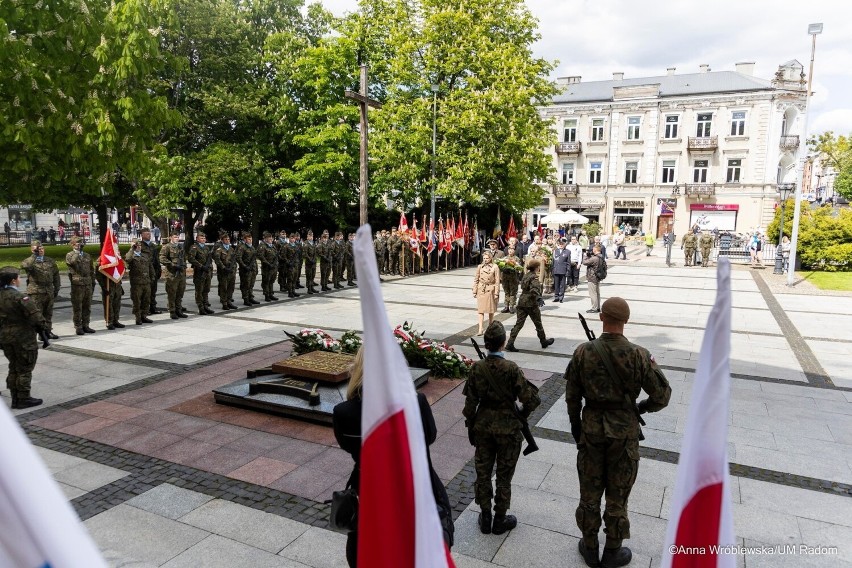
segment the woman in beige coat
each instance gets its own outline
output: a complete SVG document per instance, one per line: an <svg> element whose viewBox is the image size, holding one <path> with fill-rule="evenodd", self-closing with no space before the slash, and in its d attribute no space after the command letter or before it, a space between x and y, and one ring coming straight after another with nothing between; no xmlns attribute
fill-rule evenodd
<svg viewBox="0 0 852 568"><path fill-rule="evenodd" d="M498 308L500 291L500 270L492 261L492 254L487 250L482 253L482 263L477 269L473 287L473 296L477 299L478 321L478 335L483 335L483 326L484 314L488 314L488 324L490 325Z"/></svg>

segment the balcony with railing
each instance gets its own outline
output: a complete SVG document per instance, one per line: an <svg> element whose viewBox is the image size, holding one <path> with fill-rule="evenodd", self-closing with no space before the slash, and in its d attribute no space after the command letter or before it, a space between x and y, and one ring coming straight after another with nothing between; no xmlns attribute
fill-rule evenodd
<svg viewBox="0 0 852 568"><path fill-rule="evenodd" d="M718 136L709 136L705 137L688 137L688 151L715 151L718 147Z"/></svg>
<svg viewBox="0 0 852 568"><path fill-rule="evenodd" d="M556 144L555 149L557 155L575 155L581 153L582 147L581 142L564 142Z"/></svg>
<svg viewBox="0 0 852 568"><path fill-rule="evenodd" d="M579 189L579 184L554 184L551 186L552 194L558 198L573 197L577 196Z"/></svg>
<svg viewBox="0 0 852 568"><path fill-rule="evenodd" d="M685 191L685 195L700 198L713 196L716 192L715 184L700 183L696 184L686 184Z"/></svg>
<svg viewBox="0 0 852 568"><path fill-rule="evenodd" d="M779 147L783 150L797 150L799 146L799 135L785 135L780 137Z"/></svg>

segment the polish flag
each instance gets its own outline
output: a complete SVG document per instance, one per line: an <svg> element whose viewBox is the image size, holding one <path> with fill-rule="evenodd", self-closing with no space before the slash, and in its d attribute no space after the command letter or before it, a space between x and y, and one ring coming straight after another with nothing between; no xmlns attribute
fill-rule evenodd
<svg viewBox="0 0 852 568"><path fill-rule="evenodd" d="M125 264L120 252L116 236L113 231L112 227L108 227L104 243L101 250L98 270L114 282L120 282L125 272Z"/></svg>
<svg viewBox="0 0 852 568"><path fill-rule="evenodd" d="M426 445L416 393L406 361L392 333L381 292L377 265L373 251L370 225L363 225L358 229L354 246L356 269L358 273L363 329L364 365L361 465L358 525L358 566L375 568L456 568L444 541L431 483Z"/></svg>
<svg viewBox="0 0 852 568"><path fill-rule="evenodd" d="M404 214L404 212L401 212L401 213L398 230L404 233L407 233L408 229L408 225L407 220Z"/></svg>
<svg viewBox="0 0 852 568"><path fill-rule="evenodd" d="M419 234L418 229L416 223L416 216L412 212L412 227L411 234L409 238L409 243L411 251L416 254L420 255L419 239L418 241Z"/></svg>
<svg viewBox="0 0 852 568"><path fill-rule="evenodd" d="M698 363L677 472L665 545L661 565L665 568L733 568L736 564L736 554L718 552L718 547L733 547L735 542L730 491L728 453L728 417L730 394L730 370L731 304L730 261L726 258L720 258L717 267L717 296L706 326ZM697 549L703 549L704 554L691 554Z"/></svg>

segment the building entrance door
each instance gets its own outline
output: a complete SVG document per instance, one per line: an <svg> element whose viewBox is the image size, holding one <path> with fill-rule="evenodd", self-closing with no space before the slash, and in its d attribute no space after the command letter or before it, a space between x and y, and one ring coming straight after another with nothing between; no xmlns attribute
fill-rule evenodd
<svg viewBox="0 0 852 568"><path fill-rule="evenodd" d="M662 238L665 233L673 231L674 216L658 216L656 238Z"/></svg>

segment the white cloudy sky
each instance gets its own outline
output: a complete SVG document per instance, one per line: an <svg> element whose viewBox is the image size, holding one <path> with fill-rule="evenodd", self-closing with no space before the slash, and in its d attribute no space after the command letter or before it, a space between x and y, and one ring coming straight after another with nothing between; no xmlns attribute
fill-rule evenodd
<svg viewBox="0 0 852 568"><path fill-rule="evenodd" d="M619 70L627 77L664 75L667 67L675 66L678 73L697 72L700 64L707 63L714 71L733 70L735 62L752 61L756 63L755 76L771 79L778 65L791 59L798 59L807 69L810 59L811 41L806 29L811 22L824 22L824 33L817 37L810 133L832 130L845 134L852 133L852 0L526 0L526 4L540 22L541 39L534 47L537 56L560 61L554 76L581 75L583 81L609 79ZM320 0L336 16L357 9L357 0Z"/></svg>

